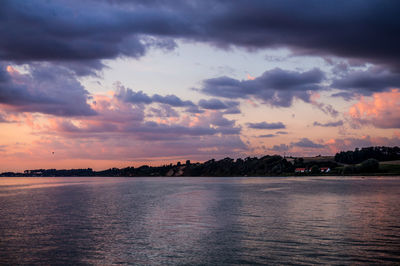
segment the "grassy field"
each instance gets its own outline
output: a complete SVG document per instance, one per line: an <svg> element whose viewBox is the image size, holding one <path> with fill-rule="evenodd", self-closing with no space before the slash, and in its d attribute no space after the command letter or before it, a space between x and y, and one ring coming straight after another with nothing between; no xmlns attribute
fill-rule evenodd
<svg viewBox="0 0 400 266"><path fill-rule="evenodd" d="M400 160L397 160L393 161L388 161L380 162L380 165L400 165Z"/></svg>
<svg viewBox="0 0 400 266"><path fill-rule="evenodd" d="M305 164L306 162L315 161L334 161L334 156L317 156L315 157L303 157Z"/></svg>
<svg viewBox="0 0 400 266"><path fill-rule="evenodd" d="M400 177L400 160L396 160L394 161L389 161L379 162L379 169L377 173L370 173L368 174L375 175L399 175ZM332 170L330 174L341 174L345 166L340 166ZM311 162L311 159L316 158L320 158L321 162L323 159L320 157L308 157L307 160L308 158ZM360 173L357 175L364 175L369 173ZM325 160L327 161L329 157L325 155ZM332 162L334 159L332 156L331 158ZM306 158L304 158L305 160L306 162ZM352 175L354 174L349 174Z"/></svg>
<svg viewBox="0 0 400 266"><path fill-rule="evenodd" d="M387 173L400 175L400 160L395 160L397 161L390 161L380 162L380 167L379 167L381 172Z"/></svg>

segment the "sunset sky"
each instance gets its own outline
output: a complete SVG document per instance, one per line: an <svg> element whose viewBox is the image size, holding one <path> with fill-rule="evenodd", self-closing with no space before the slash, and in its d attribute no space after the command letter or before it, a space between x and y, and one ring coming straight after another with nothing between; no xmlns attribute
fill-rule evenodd
<svg viewBox="0 0 400 266"><path fill-rule="evenodd" d="M370 146L400 146L400 1L374 0L296 1L154 0L98 0L32 1L4 0L0 7L0 172L42 168L92 168L97 170L115 167L168 164L188 159L195 161L274 154L300 156L333 155L338 151Z"/></svg>

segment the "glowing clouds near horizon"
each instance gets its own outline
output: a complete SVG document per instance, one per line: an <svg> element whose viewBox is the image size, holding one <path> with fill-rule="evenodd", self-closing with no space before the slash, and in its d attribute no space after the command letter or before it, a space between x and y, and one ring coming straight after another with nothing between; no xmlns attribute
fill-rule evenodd
<svg viewBox="0 0 400 266"><path fill-rule="evenodd" d="M387 92L374 93L371 100L365 97L361 97L358 103L357 103L350 107L349 114L350 116L356 124L371 124L378 128L400 128L400 93L399 89L392 89Z"/></svg>

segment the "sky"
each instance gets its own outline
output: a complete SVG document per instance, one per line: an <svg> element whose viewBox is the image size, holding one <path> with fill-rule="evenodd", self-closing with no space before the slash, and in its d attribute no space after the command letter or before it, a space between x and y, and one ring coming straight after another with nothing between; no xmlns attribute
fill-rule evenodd
<svg viewBox="0 0 400 266"><path fill-rule="evenodd" d="M201 162L209 159L257 157L266 155L301 156L333 155L339 151L371 146L399 146L400 140L400 2L395 0L342 0L328 1L306 0L237 1L215 0L119 0L31 0L3 0L0 10L0 172L45 168L92 168L96 170L118 167L167 164L188 160Z"/></svg>

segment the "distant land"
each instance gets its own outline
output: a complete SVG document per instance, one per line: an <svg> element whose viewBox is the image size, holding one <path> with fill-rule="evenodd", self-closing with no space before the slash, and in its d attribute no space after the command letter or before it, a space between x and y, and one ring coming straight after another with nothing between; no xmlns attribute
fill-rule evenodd
<svg viewBox="0 0 400 266"><path fill-rule="evenodd" d="M61 176L65 177L74 176L93 176L118 177L172 176L196 176L219 177L224 176L228 177L235 176L291 176L314 175L400 175L400 147L389 147L379 146L377 147L357 148L353 151L342 151L333 156L299 157L284 157L277 155L267 155L259 158L255 157L248 157L244 159L239 158L235 160L229 157L219 160L212 159L202 163L193 163L188 160L184 163L172 164L154 167L145 165L138 167L115 168L99 171L94 171L90 168L84 169L68 169L70 170L45 169L25 170L24 173L5 172L0 174L3 177L52 177Z"/></svg>

